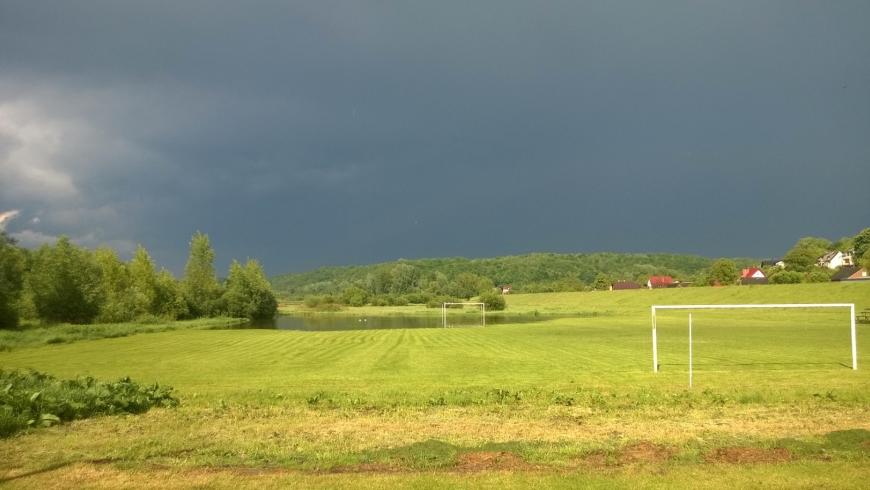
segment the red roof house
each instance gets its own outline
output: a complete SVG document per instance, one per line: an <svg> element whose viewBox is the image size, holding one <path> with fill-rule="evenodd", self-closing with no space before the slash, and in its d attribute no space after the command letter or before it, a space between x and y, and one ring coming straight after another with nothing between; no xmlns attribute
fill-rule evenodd
<svg viewBox="0 0 870 490"><path fill-rule="evenodd" d="M674 284L673 278L669 276L650 276L648 282L647 287L651 289L660 288L666 288L670 284Z"/></svg>
<svg viewBox="0 0 870 490"><path fill-rule="evenodd" d="M766 276L763 271L759 268L747 268L742 270L740 277L743 278L757 278L755 279L765 278Z"/></svg>

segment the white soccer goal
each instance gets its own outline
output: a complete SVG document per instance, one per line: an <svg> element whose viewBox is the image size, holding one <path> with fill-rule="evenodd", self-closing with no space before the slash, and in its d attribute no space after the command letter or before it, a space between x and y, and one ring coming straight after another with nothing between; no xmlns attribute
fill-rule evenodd
<svg viewBox="0 0 870 490"><path fill-rule="evenodd" d="M854 304L841 303L831 303L829 304L743 304L721 305L656 305L652 306L652 332L654 372L658 372L658 356L656 322L656 314L657 310L673 310L730 309L767 308L773 309L780 308L850 308L852 363L852 369L857 371L857 350L855 316L855 308ZM690 335L690 357L691 355L691 314L689 321ZM691 370L691 356L690 358L690 372Z"/></svg>
<svg viewBox="0 0 870 490"><path fill-rule="evenodd" d="M447 326L447 310L449 305L476 305L481 307L481 316L482 326L486 327L485 326L485 303L479 302L446 302L442 304L442 326L446 328Z"/></svg>

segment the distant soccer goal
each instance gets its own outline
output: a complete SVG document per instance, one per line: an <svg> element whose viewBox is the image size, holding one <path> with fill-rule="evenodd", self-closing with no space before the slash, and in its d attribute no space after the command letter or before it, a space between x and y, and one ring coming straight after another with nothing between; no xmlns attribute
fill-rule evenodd
<svg viewBox="0 0 870 490"><path fill-rule="evenodd" d="M460 308L465 305L475 305L480 307L481 313L480 318L481 322L481 326L485 327L485 303L479 302L446 302L442 304L442 326L446 328L453 325L448 325L448 309L452 306L459 306Z"/></svg>
<svg viewBox="0 0 870 490"><path fill-rule="evenodd" d="M850 312L852 369L857 371L857 348L855 318L855 304L839 303L830 303L828 304L743 304L721 305L655 305L651 307L653 356L654 372L659 372L657 325L657 318L656 314L658 310L702 310L725 309L763 309L826 308L848 308ZM692 326L691 314L688 319L689 335L689 367L691 384Z"/></svg>

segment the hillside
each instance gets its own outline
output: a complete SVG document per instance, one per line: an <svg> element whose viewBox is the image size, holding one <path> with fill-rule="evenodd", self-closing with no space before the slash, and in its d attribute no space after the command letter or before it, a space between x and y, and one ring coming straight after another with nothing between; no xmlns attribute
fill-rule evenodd
<svg viewBox="0 0 870 490"><path fill-rule="evenodd" d="M715 259L693 255L665 254L624 254L614 253L570 254L537 253L525 255L479 259L455 258L434 258L410 260L360 266L326 267L310 271L276 276L270 279L274 291L290 295L337 293L350 284L363 285L369 276L383 270L389 271L401 264L412 266L421 277L435 279L440 274L451 280L462 273L470 273L491 279L496 285L511 285L516 292L529 292L553 290L564 290L556 282L590 285L598 273L605 273L610 279L642 280L651 275L670 275L678 279L691 280L704 274ZM738 267L758 266L760 259L733 258Z"/></svg>

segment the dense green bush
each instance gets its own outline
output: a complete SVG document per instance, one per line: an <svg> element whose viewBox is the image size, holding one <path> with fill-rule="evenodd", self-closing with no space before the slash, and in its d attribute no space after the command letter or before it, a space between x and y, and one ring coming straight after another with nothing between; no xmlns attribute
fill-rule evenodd
<svg viewBox="0 0 870 490"><path fill-rule="evenodd" d="M413 293L405 295L405 296L409 303L414 304L425 304L429 301L434 298L434 295L430 293Z"/></svg>
<svg viewBox="0 0 870 490"><path fill-rule="evenodd" d="M506 303L505 299L502 294L494 292L487 292L482 294L478 298L479 302L483 302L487 311L500 311L505 309Z"/></svg>
<svg viewBox="0 0 870 490"><path fill-rule="evenodd" d="M342 292L341 301L344 304L355 307L359 307L363 306L368 302L369 296L367 291L357 286L349 286Z"/></svg>
<svg viewBox="0 0 870 490"><path fill-rule="evenodd" d="M171 387L161 387L156 383L149 386L141 386L125 377L115 382L100 382L91 377L80 377L74 380L59 380L49 375L33 371L27 373L0 371L0 437L9 437L28 428L45 427L66 421L81 419L102 415L127 413L132 414L143 413L154 407L175 407L180 401L173 395Z"/></svg>
<svg viewBox="0 0 870 490"><path fill-rule="evenodd" d="M32 299L39 317L50 322L89 323L99 314L101 304L104 298L102 283L102 270L89 250L77 247L66 236L61 236L54 247L44 244L34 252L31 270L26 279L27 287L32 294Z"/></svg>
<svg viewBox="0 0 870 490"><path fill-rule="evenodd" d="M277 301L266 278L262 268L255 259L249 259L244 266L233 260L222 298L223 308L231 317L255 320L272 319L277 313Z"/></svg>
<svg viewBox="0 0 870 490"><path fill-rule="evenodd" d="M26 252L16 246L15 242L4 230L0 229L0 329L9 329L16 328L19 323L19 312L18 303L22 295L26 266Z"/></svg>
<svg viewBox="0 0 870 490"><path fill-rule="evenodd" d="M769 284L796 284L804 282L804 274L796 271L782 271L770 276L768 280Z"/></svg>
<svg viewBox="0 0 870 490"><path fill-rule="evenodd" d="M813 270L807 274L806 278L806 282L813 283L826 282L830 282L830 277L825 271L819 270Z"/></svg>

